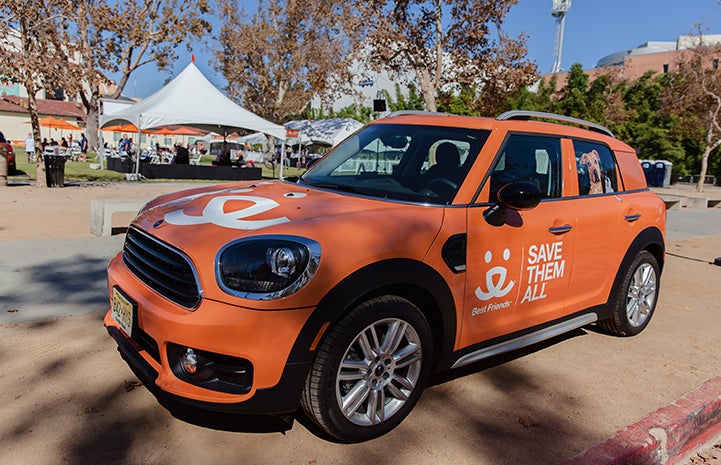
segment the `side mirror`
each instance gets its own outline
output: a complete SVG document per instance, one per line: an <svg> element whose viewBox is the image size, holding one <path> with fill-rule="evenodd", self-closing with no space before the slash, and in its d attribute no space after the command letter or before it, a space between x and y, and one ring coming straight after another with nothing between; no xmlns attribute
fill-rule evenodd
<svg viewBox="0 0 721 465"><path fill-rule="evenodd" d="M502 186L497 193L498 202L483 212L484 218L486 222L493 226L500 226L505 225L507 209L519 211L534 209L540 202L544 195L536 184L526 181L515 181Z"/></svg>

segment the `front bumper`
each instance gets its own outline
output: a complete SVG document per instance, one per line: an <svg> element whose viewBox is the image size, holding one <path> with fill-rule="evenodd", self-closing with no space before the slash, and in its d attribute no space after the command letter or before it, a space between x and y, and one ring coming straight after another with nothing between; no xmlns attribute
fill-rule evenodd
<svg viewBox="0 0 721 465"><path fill-rule="evenodd" d="M117 349L137 377L160 402L165 405L170 401L201 409L222 412L231 412L251 414L267 414L271 415L292 413L299 408L301 393L311 362L288 363L285 367L279 383L274 387L262 389L257 389L252 397L242 402L234 403L222 403L202 401L169 393L160 389L156 383L159 373L146 360L120 329L112 325L107 325L107 329L118 345Z"/></svg>
<svg viewBox="0 0 721 465"><path fill-rule="evenodd" d="M311 361L309 357L291 358L291 353L313 308L272 311L255 310L206 299L192 312L165 299L147 287L128 271L118 256L110 262L108 269L109 291L117 287L137 305L132 339L115 322L109 310L103 323L117 343L119 352L142 382L161 400L165 398L208 410L268 414L281 414L295 411L299 407L300 396ZM173 346L181 346L224 356L234 357L249 362L251 369L247 389L231 392L200 385L178 376L177 362L172 355Z"/></svg>

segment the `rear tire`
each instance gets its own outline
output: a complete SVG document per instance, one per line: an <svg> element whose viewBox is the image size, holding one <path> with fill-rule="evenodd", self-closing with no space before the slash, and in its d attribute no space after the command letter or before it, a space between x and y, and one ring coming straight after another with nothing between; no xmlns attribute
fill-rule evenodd
<svg viewBox="0 0 721 465"><path fill-rule="evenodd" d="M613 299L613 313L611 318L599 322L599 327L612 334L622 336L633 336L643 331L648 324L654 312L659 292L659 284L660 270L656 258L649 252L644 250L638 253L624 275L621 285Z"/></svg>
<svg viewBox="0 0 721 465"><path fill-rule="evenodd" d="M360 442L380 436L395 428L406 417L418 400L429 376L432 356L432 335L426 318L417 307L407 300L396 296L384 296L374 298L358 306L333 326L319 348L311 370L307 377L302 398L302 406L307 415L325 432L336 439L345 442Z"/></svg>

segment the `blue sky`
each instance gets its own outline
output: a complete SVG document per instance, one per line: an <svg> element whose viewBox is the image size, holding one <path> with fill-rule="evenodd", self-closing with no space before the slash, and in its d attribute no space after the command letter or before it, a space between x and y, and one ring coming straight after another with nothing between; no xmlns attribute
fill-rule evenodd
<svg viewBox="0 0 721 465"><path fill-rule="evenodd" d="M647 41L675 41L678 36L688 34L696 24L702 25L708 33L721 33L721 5L715 0L574 0L566 18L562 68L568 70L573 63L581 63L584 68L592 68L600 58L615 52L633 48ZM554 61L553 53L555 26L555 19L550 15L552 0L522 0L512 8L504 27L513 36L523 32L528 36L529 58L537 63L541 73L549 72ZM152 65L147 65L134 73L124 91L127 96L147 97L162 87L165 80L180 73L190 61L190 54L183 49L179 51L180 57L171 74L161 73ZM217 87L222 88L225 83L224 79L213 70L210 52L203 46L198 46L194 51L197 66ZM250 4L249 0L240 0L238 4Z"/></svg>

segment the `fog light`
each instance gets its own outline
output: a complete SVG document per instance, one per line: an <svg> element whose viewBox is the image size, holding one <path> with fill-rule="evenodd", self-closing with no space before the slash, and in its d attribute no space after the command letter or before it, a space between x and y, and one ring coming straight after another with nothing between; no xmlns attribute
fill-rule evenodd
<svg viewBox="0 0 721 465"><path fill-rule="evenodd" d="M197 356L194 351L194 350L190 348L186 348L182 354L181 361L183 368L188 374L192 375L196 374L198 367L198 363Z"/></svg>

